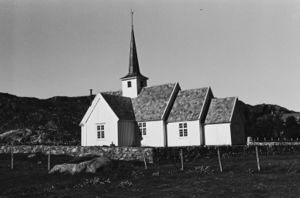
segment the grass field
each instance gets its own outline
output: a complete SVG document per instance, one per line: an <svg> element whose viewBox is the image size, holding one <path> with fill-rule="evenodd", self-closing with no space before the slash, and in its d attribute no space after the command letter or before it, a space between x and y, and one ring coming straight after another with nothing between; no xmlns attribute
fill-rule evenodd
<svg viewBox="0 0 300 198"><path fill-rule="evenodd" d="M50 175L47 172L47 156L39 154L35 157L31 158L27 158L28 154L17 154L14 158L14 170L10 170L10 155L6 154L0 154L0 197L84 197L300 197L300 156L295 155L273 156L260 156L262 172L257 172L255 155L251 155L246 157L231 157L222 159L224 171L220 174L217 158L206 158L192 162L188 162L184 163L184 171L180 170L180 162L149 165L146 171L143 163L137 162L128 162L114 161L110 166L103 169L94 174L62 175L58 174ZM72 157L66 156L51 156L52 165L77 160Z"/></svg>

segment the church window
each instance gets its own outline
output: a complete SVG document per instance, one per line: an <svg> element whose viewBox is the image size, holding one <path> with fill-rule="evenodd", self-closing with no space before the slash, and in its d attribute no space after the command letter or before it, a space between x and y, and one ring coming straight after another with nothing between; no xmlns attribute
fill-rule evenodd
<svg viewBox="0 0 300 198"><path fill-rule="evenodd" d="M187 123L179 123L179 137L187 137L188 135Z"/></svg>
<svg viewBox="0 0 300 198"><path fill-rule="evenodd" d="M105 137L105 131L104 124L100 124L98 125L97 126L97 139L104 139Z"/></svg>
<svg viewBox="0 0 300 198"><path fill-rule="evenodd" d="M146 122L139 122L138 124L140 132L142 135L146 135Z"/></svg>
<svg viewBox="0 0 300 198"><path fill-rule="evenodd" d="M131 81L128 81L127 84L128 87L131 87L132 86Z"/></svg>

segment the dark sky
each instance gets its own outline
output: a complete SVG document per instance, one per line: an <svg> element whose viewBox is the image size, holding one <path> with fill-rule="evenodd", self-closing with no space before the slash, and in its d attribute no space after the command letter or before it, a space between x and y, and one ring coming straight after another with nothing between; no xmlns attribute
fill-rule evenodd
<svg viewBox="0 0 300 198"><path fill-rule="evenodd" d="M217 97L237 96L245 102L250 104L267 103L277 104L300 112L300 93L297 88L300 83L300 0L236 0L178 1L174 0L140 1L112 1L42 0L0 0L0 92L6 92L18 95L44 98L60 95L72 96L88 94L88 89L93 88L95 92L110 90L117 90L121 88L120 78L127 73L128 67L130 32L130 9L134 10L134 26L141 72L150 79L148 85L154 85L178 81L183 89L196 88L210 86Z"/></svg>

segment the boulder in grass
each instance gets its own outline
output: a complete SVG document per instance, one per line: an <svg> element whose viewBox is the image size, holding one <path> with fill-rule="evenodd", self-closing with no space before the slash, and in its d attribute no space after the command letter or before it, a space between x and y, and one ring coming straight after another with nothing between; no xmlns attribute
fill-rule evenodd
<svg viewBox="0 0 300 198"><path fill-rule="evenodd" d="M86 172L93 173L94 173L99 169L110 164L111 161L108 158L104 157L99 157L97 158L96 158L86 162Z"/></svg>
<svg viewBox="0 0 300 198"><path fill-rule="evenodd" d="M74 175L76 173L78 173L82 171L80 166L77 165L79 164L69 164L63 163L65 164L55 165L49 172L49 174L56 173L62 173Z"/></svg>
<svg viewBox="0 0 300 198"><path fill-rule="evenodd" d="M32 158L36 157L36 154L32 153L33 154L30 154L26 157L28 158Z"/></svg>
<svg viewBox="0 0 300 198"><path fill-rule="evenodd" d="M83 172L94 173L99 169L106 166L110 164L111 161L108 158L104 157L98 157L91 160L82 162L77 164L71 163L73 164L69 164L63 163L65 164L55 165L49 172L49 174L56 173L62 173L74 175L74 174Z"/></svg>

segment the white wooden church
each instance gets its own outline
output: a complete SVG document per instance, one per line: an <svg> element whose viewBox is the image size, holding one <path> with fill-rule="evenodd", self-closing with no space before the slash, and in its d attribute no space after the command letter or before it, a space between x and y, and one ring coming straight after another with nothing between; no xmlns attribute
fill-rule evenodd
<svg viewBox="0 0 300 198"><path fill-rule="evenodd" d="M214 145L226 145L245 144L246 140L245 137L244 120L240 112L238 102L238 98L234 97L222 98L215 98L210 87L206 87L197 89L181 90L179 83L172 83L153 86L147 86L148 78L142 75L140 71L134 34L133 26L132 24L131 34L129 67L129 71L127 75L121 78L122 91L112 92L105 92L97 94L84 116L80 124L81 128L81 146L107 145L124 146L139 146L162 147L185 146Z"/></svg>

